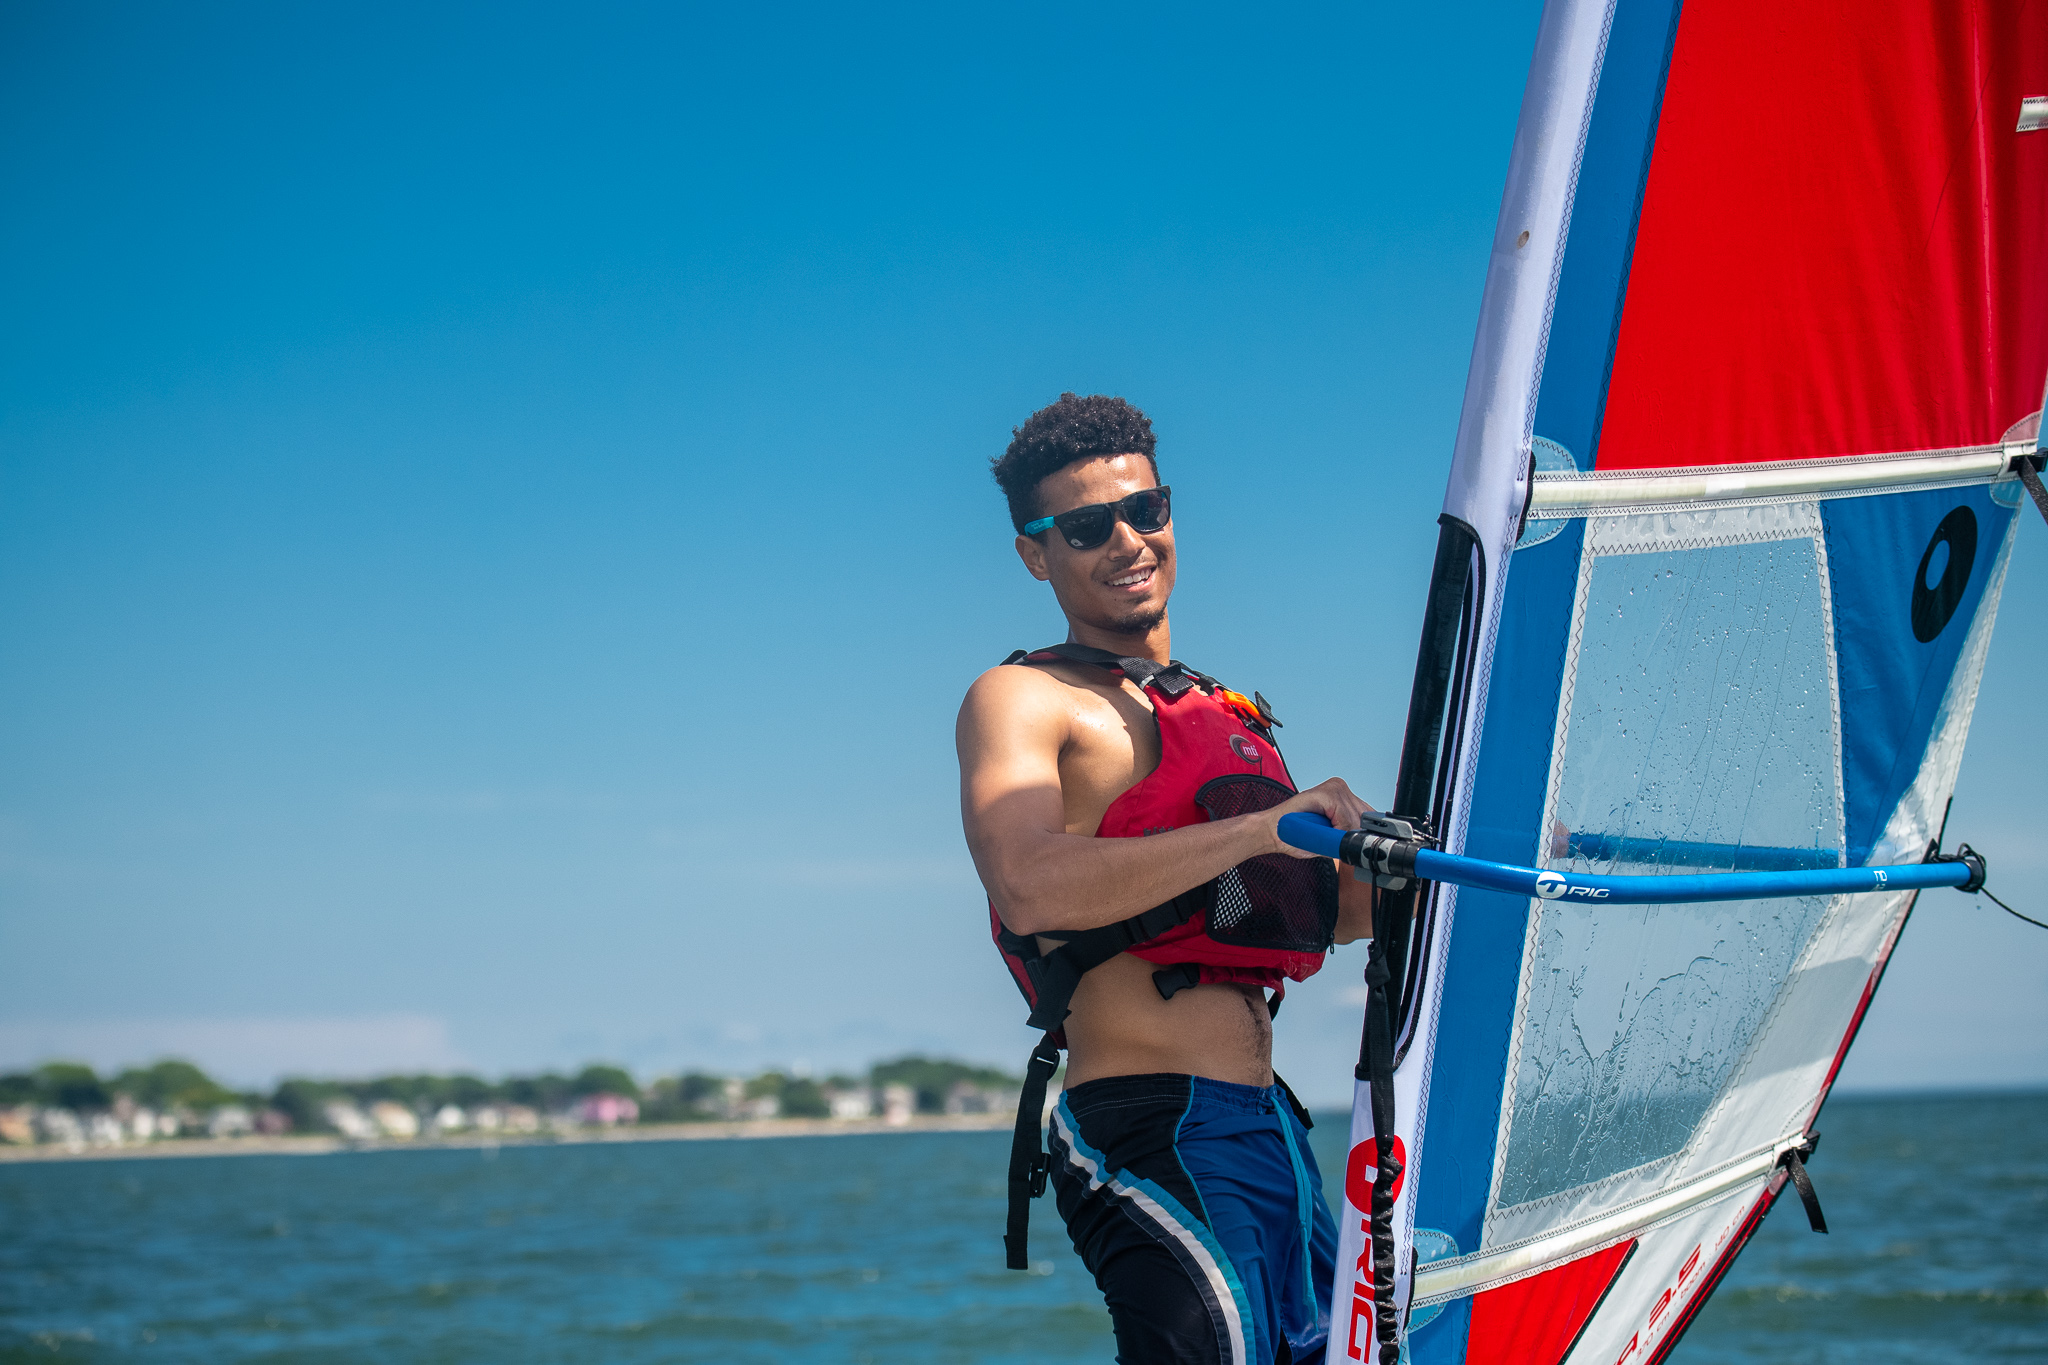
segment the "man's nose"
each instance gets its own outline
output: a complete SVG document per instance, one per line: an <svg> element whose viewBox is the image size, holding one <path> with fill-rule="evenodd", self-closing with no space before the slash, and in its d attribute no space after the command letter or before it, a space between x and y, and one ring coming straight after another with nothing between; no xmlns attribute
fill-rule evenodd
<svg viewBox="0 0 2048 1365"><path fill-rule="evenodd" d="M1109 543L1112 553L1125 557L1135 557L1144 547L1143 537L1133 528L1127 520L1119 516L1113 524Z"/></svg>

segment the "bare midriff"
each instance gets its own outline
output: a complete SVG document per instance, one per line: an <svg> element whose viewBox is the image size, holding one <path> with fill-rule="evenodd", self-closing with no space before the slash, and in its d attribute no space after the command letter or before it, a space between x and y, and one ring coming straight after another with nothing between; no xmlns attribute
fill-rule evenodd
<svg viewBox="0 0 2048 1365"><path fill-rule="evenodd" d="M1160 965L1124 953L1087 973L1076 990L1065 1028L1069 1046L1066 1082L1069 1086L1104 1077L1165 1072L1207 1076L1212 1079L1257 1086L1272 1085L1270 1017L1263 992L1252 986L1218 983L1180 989L1171 999L1161 997L1151 977Z"/></svg>

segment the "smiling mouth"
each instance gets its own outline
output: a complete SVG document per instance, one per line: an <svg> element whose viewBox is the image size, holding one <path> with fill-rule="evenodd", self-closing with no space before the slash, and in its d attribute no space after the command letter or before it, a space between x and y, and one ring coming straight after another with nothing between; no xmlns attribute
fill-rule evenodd
<svg viewBox="0 0 2048 1365"><path fill-rule="evenodd" d="M1155 570L1148 568L1131 572L1109 580L1108 586L1120 588L1148 587Z"/></svg>

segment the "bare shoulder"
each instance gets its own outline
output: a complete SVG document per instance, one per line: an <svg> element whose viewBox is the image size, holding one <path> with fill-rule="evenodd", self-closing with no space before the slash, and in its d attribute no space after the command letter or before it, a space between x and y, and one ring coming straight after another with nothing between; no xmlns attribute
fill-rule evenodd
<svg viewBox="0 0 2048 1365"><path fill-rule="evenodd" d="M969 688L956 724L956 742L965 798L972 809L1022 787L1059 787L1058 764L1073 732L1073 705L1066 686L1030 667L1000 666L982 673Z"/></svg>
<svg viewBox="0 0 2048 1365"><path fill-rule="evenodd" d="M971 732L1000 733L1035 730L1070 715L1075 702L1073 686L1036 667L1007 665L990 668L979 676L969 688L960 712L960 727L963 737Z"/></svg>

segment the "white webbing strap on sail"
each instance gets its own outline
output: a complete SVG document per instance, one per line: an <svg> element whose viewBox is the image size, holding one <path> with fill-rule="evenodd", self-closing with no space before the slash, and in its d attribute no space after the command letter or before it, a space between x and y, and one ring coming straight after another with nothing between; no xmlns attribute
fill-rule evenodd
<svg viewBox="0 0 2048 1365"><path fill-rule="evenodd" d="M1723 466L1685 470L1651 469L1587 473L1538 471L1530 497L1529 515L1532 519L1690 508L1705 503L1736 503L1863 495L1925 487L1982 483L2008 476L2016 455L2034 453L2011 442L1962 449Z"/></svg>
<svg viewBox="0 0 2048 1365"><path fill-rule="evenodd" d="M1574 1226L1505 1246L1418 1266L1414 1274L1411 1310L1475 1294L1566 1262L1625 1239L1766 1176L1785 1160L1786 1153L1806 1151L1810 1140L1803 1131L1643 1199Z"/></svg>

